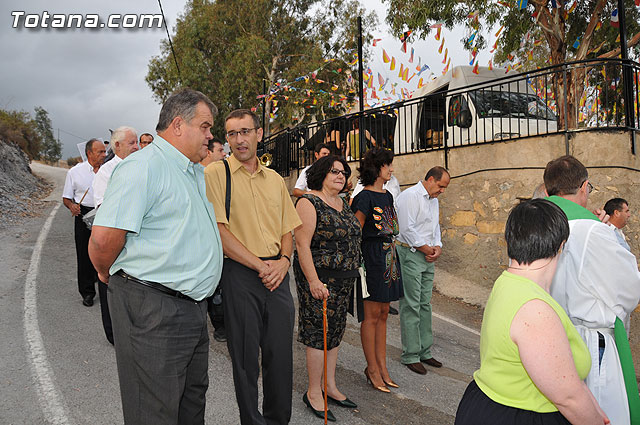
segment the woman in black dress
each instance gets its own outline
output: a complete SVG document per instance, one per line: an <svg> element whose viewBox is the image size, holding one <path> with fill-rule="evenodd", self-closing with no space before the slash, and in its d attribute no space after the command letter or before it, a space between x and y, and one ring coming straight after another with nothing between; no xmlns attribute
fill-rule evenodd
<svg viewBox="0 0 640 425"><path fill-rule="evenodd" d="M369 296L364 295L364 319L361 325L361 340L367 364L364 374L375 389L384 392L389 392L388 387L398 388L390 377L386 364L386 326L390 301L396 301L403 295L400 266L395 247L394 236L398 234L399 229L392 195L383 188L384 183L390 180L393 170L393 153L389 150L381 148L373 148L365 154L360 164L360 179L365 188L354 199L351 207L363 228L362 252L366 274L366 285Z"/></svg>
<svg viewBox="0 0 640 425"><path fill-rule="evenodd" d="M327 299L327 319L328 323L327 342L327 399L340 406L351 408L358 407L337 389L335 377L338 349L346 327L346 316L354 285L359 275L358 269L361 263L360 247L361 231L358 221L346 202L339 194L345 188L351 170L344 159L331 155L318 160L307 170L307 186L311 191L303 195L297 203L296 208L303 224L295 230L296 252L293 263L299 302L299 331L298 340L307 346L306 353L309 384L303 400L316 416L324 418L322 388L323 364L323 321L322 314L323 300ZM336 421L330 410L327 415L329 420Z"/></svg>

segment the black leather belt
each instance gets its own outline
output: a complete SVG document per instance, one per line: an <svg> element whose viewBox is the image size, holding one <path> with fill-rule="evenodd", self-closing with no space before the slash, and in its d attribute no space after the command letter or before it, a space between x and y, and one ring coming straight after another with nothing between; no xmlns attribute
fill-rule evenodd
<svg viewBox="0 0 640 425"><path fill-rule="evenodd" d="M173 290L159 283L148 281L142 280L128 274L122 270L118 270L116 274L128 281L131 281L139 284L156 290L177 298L184 299L195 303L199 303L207 299L205 298L202 300L198 301L178 291Z"/></svg>

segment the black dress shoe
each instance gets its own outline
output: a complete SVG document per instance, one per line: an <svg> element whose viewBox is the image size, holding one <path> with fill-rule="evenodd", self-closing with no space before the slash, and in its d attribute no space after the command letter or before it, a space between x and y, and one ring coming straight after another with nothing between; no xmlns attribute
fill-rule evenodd
<svg viewBox="0 0 640 425"><path fill-rule="evenodd" d="M226 332L224 327L220 327L215 329L213 336L216 341L221 342L225 342L227 341Z"/></svg>
<svg viewBox="0 0 640 425"><path fill-rule="evenodd" d="M390 305L389 308L389 314L392 315L397 315L399 314L398 310Z"/></svg>
<svg viewBox="0 0 640 425"><path fill-rule="evenodd" d="M94 300L94 296L88 295L84 297L83 298L82 304L87 307L89 307L93 306L94 303L93 298Z"/></svg>
<svg viewBox="0 0 640 425"><path fill-rule="evenodd" d="M421 362L433 367L438 368L442 367L442 363L438 361L434 358L428 358L430 359L422 360L421 361Z"/></svg>
<svg viewBox="0 0 640 425"><path fill-rule="evenodd" d="M343 400L338 400L328 395L327 394L327 399L333 403L337 405L342 407L355 409L357 406L354 402L347 398Z"/></svg>
<svg viewBox="0 0 640 425"><path fill-rule="evenodd" d="M319 418L324 419L324 411L322 410L315 410L311 404L309 400L306 391L303 397L303 401L314 414L315 416ZM336 420L335 416L333 414L329 409L327 412L327 420L331 422L335 422Z"/></svg>

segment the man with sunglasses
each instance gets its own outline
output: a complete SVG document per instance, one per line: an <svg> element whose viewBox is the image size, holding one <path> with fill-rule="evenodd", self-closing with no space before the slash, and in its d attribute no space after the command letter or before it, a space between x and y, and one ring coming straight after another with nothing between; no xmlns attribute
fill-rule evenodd
<svg viewBox="0 0 640 425"><path fill-rule="evenodd" d="M588 347L593 361L586 383L596 399L613 424L630 424L630 403L640 403L627 337L630 314L637 307L640 300L640 277L635 256L620 245L612 228L600 221L598 217L586 208L589 195L594 188L589 181L586 167L574 157L568 155L556 159L548 163L544 172L544 181L549 200L559 206L566 214L570 224L570 235L560 256L556 273L551 286L551 294L565 310ZM635 389L627 394L625 382L628 378ZM626 351L629 356L627 362L624 355Z"/></svg>
<svg viewBox="0 0 640 425"><path fill-rule="evenodd" d="M213 163L205 169L207 196L214 207L225 256L221 284L225 299L223 304L228 347L232 362L235 391L242 424L285 424L289 422L292 410L293 358L292 352L294 317L294 305L290 290L288 273L293 247L292 230L301 224L283 179L274 171L260 164L256 155L258 142L262 139L263 131L255 114L245 108L231 112L225 119L226 137L233 153L228 160ZM263 398L262 415L258 408L258 377L260 372L258 360L261 350L262 354ZM230 192L227 198L227 184L230 177Z"/></svg>

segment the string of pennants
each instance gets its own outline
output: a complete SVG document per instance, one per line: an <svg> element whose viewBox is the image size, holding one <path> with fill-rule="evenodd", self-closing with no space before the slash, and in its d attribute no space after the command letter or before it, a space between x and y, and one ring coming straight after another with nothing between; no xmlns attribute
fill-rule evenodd
<svg viewBox="0 0 640 425"><path fill-rule="evenodd" d="M349 89L347 94L338 92L340 86L318 78L318 74L330 63L340 60L336 58L324 58L323 65L318 68L303 75L298 76L291 81L282 80L274 83L269 93L257 95L255 99L261 101L264 99L272 104L272 108L270 114L271 119L277 119L278 105L279 101L289 101L292 92L302 92L306 97L301 100L293 100L294 104L299 104L309 109L316 108L319 102L316 95L328 95L331 99L329 106L334 107L346 101L355 94L355 90ZM358 55L353 48L344 51L348 55L353 54L352 60L346 63L352 67L358 60ZM325 83L330 84L329 91L318 88L312 88L304 87L310 84L323 84ZM347 84L352 84L353 78L349 72L346 78ZM331 70L332 73L339 74L345 72L341 67L336 70ZM251 108L255 113L257 106ZM347 105L347 107L352 107L353 103Z"/></svg>
<svg viewBox="0 0 640 425"><path fill-rule="evenodd" d="M291 82L284 81L275 83L270 93L256 96L257 101L265 98L272 103L271 119L277 118L278 100L289 100L289 91L303 91L307 98L293 101L308 108L314 108L318 103L316 95L328 94L331 99L329 106L332 107L344 102L355 94L355 89L349 89L348 94L338 93L339 87L333 83L329 91L294 86L295 82L307 85L311 83L321 84L328 82L317 78L318 73L328 64L337 60L336 58L326 58L322 66L304 75L297 77ZM412 31L407 31L400 37L401 51L406 54L409 50L408 65L387 52L381 47L382 62L387 65L389 73L398 69L398 79L409 85L416 77L417 89L423 88L425 82L424 72L431 71L427 78L436 79L428 64L422 64L422 58L418 55L418 62L414 69L415 57L415 49L407 44ZM369 66L364 73L363 78L365 85L365 106L372 107L391 101L409 99L415 93L407 88L400 88L397 82L390 83L390 79L377 71L377 82L373 72ZM479 68L478 48L476 44L479 28L479 11L475 11L466 16L470 21L470 27L474 30L463 43L471 50L471 60L468 65L473 66L472 72L478 74ZM442 62L445 66L441 75L447 74L451 64L451 59L442 30L443 22L437 22L429 27L435 30L435 41L441 41L437 53L444 56ZM528 0L505 1L500 0L496 3L506 8L515 7L522 11L527 9ZM542 39L532 40L531 32L527 32L520 44L521 48L531 41L535 48L543 43ZM501 26L495 34L495 41L489 53L493 54L497 49L500 38L503 34L504 26ZM570 7L562 11L565 20L576 10L579 0L574 0ZM611 14L610 22L613 27L619 27L618 12L616 8ZM353 55L352 61L347 62L350 67L358 62L358 54L352 49L345 52ZM522 68L522 62L507 64L506 72ZM590 53L598 53L604 45L604 41L588 51ZM582 36L578 36L572 45L574 49L579 48ZM527 54L528 60L533 60L534 49L530 49ZM551 0L551 7L559 12L557 1ZM375 38L371 44L376 48L382 38ZM602 20L596 24L595 32L602 28ZM515 56L512 52L506 57L511 63ZM354 82L350 73L347 77L347 84ZM493 69L492 59L488 60L488 69ZM331 71L337 74L344 71L339 68ZM636 6L640 7L640 0L634 0ZM384 92L381 99L377 92ZM531 15L537 19L535 10ZM355 103L351 103L346 106L351 107ZM547 63L552 62L549 56ZM371 100L372 104L367 103Z"/></svg>

